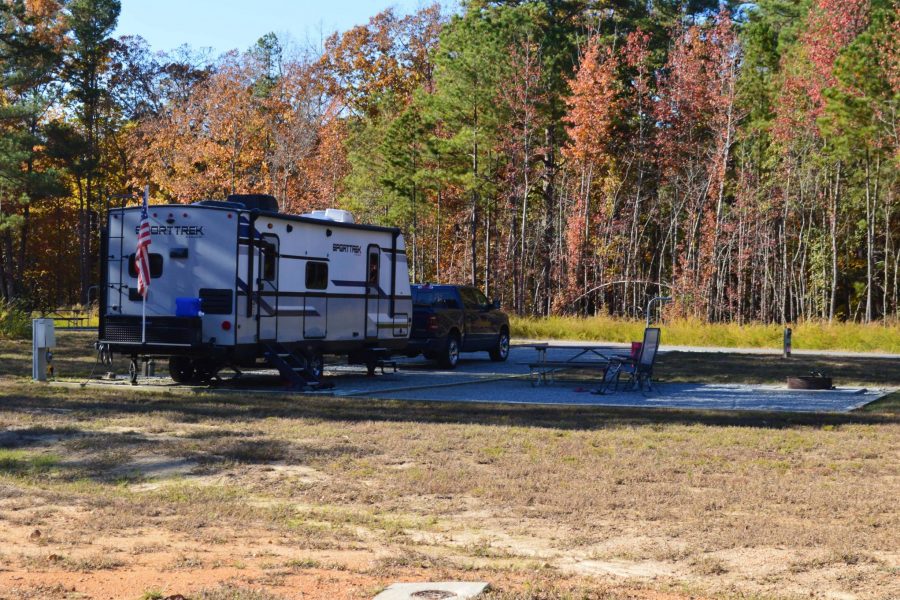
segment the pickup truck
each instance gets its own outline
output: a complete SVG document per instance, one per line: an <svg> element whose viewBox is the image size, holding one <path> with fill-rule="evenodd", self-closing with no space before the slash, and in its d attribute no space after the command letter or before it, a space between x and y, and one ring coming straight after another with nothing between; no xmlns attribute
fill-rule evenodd
<svg viewBox="0 0 900 600"><path fill-rule="evenodd" d="M421 284L412 286L413 312L412 326L407 354L411 357L423 354L426 358L437 361L442 367L451 369L457 366L461 352L487 351L492 361L504 361L508 358L510 345L509 317L501 310L498 301L490 302L479 289L469 286Z"/></svg>

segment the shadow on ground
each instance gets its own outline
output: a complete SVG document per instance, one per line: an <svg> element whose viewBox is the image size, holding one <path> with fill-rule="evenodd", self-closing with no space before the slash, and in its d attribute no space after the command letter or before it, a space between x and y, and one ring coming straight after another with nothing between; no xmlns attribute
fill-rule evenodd
<svg viewBox="0 0 900 600"><path fill-rule="evenodd" d="M842 414L717 411L652 408L522 406L441 402L391 401L372 399L314 397L300 394L198 393L173 391L152 393L128 389L100 390L93 388L46 388L24 382L23 375L30 373L30 341L0 341L0 411L82 411L94 418L107 418L130 414L167 413L180 420L207 418L250 420L276 417L321 419L336 422L401 421L526 426L566 429L595 429L669 423L772 428L835 425L849 423L884 423L900 421L900 392L880 401L865 412ZM805 374L813 370L834 376L837 384L900 385L900 369L894 360L859 357L802 356L786 360L778 356L673 352L660 356L657 370L662 381L687 381L767 383L782 382L787 375ZM95 364L91 332L59 334L55 361L59 372L71 377L87 377L93 368L95 377L106 369ZM272 378L272 390L278 391L278 379ZM120 359L116 367L121 374L125 362Z"/></svg>

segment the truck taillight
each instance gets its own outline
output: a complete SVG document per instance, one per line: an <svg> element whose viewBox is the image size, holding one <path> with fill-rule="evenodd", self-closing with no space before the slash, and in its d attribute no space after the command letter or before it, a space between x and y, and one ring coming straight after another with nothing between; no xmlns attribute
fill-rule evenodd
<svg viewBox="0 0 900 600"><path fill-rule="evenodd" d="M221 328L225 331L229 331L231 328L231 322L227 320L223 320L221 324Z"/></svg>
<svg viewBox="0 0 900 600"><path fill-rule="evenodd" d="M436 331L438 328L438 320L436 316L434 315L430 315L428 319L428 326L427 326L429 330Z"/></svg>

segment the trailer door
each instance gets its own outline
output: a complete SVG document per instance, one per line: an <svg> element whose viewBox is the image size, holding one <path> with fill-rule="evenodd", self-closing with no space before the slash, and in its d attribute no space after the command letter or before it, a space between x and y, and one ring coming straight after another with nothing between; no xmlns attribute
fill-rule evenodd
<svg viewBox="0 0 900 600"><path fill-rule="evenodd" d="M381 310L381 296L383 295L380 286L380 267L381 259L380 247L376 245L370 245L367 251L366 270L366 319L365 330L367 339L377 339L379 331L379 317Z"/></svg>
<svg viewBox="0 0 900 600"><path fill-rule="evenodd" d="M305 284L306 294L303 309L303 338L308 339L321 339L326 337L327 329L327 292L329 277L329 263L323 260L307 260L305 268Z"/></svg>
<svg viewBox="0 0 900 600"><path fill-rule="evenodd" d="M258 277L256 281L256 310L258 338L260 342L277 340L278 288L279 239L276 235L265 234L255 246L257 254Z"/></svg>

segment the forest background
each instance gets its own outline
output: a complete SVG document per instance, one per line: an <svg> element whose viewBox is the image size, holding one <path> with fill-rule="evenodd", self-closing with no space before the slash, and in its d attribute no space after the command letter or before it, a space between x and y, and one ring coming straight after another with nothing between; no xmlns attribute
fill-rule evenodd
<svg viewBox="0 0 900 600"><path fill-rule="evenodd" d="M189 202L236 193L273 193L284 211L299 213L332 206L349 208L359 221L400 226L406 235L412 280L473 283L517 314L640 316L649 296L672 295L670 314L713 322L894 321L900 317L900 208L898 202L900 63L900 4L890 0L763 0L754 3L701 0L467 0L453 12L433 4L406 16L387 9L360 26L307 45L290 44L269 32L254 47L217 56L186 46L169 53L154 52L141 37L112 38L120 9L119 0L0 0L0 299L31 310L90 302L97 296L99 229L105 207L150 185L153 202Z"/></svg>

